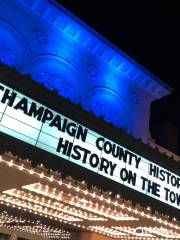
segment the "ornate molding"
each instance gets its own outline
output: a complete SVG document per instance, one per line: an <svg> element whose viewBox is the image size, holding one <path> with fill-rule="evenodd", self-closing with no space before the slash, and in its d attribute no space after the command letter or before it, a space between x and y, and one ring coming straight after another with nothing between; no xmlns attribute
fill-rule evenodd
<svg viewBox="0 0 180 240"><path fill-rule="evenodd" d="M41 1L37 5L35 0L22 0L20 1L33 11L37 13L42 17L48 20L62 31L69 35L69 37L81 44L82 46L87 48L107 62L111 67L116 69L119 73L124 75L125 78L135 82L139 85L147 90L152 94L155 99L162 97L170 93L170 88L164 84L161 83L160 80L146 70L134 61L123 52L117 48L101 36L96 33L78 19L71 15L67 12L58 4L54 4L49 1L45 0Z"/></svg>
<svg viewBox="0 0 180 240"><path fill-rule="evenodd" d="M120 95L119 95L114 91L111 89L105 88L107 87L96 87L90 90L89 91L88 97L89 101L89 107L92 112L98 117L102 117L108 122L119 128L123 128L126 132L130 133L133 131L132 122L132 117L130 113L129 112L127 104L124 102Z"/></svg>
<svg viewBox="0 0 180 240"><path fill-rule="evenodd" d="M67 60L59 56L50 54L43 54L45 55L40 55L35 57L32 62L32 66L30 68L31 70L30 75L31 73L33 79L42 84L49 89L57 91L59 95L60 95L71 100L71 101L75 103L79 103L81 100L81 96L83 92L83 89L80 83L81 83L81 74L73 64Z"/></svg>
<svg viewBox="0 0 180 240"><path fill-rule="evenodd" d="M87 67L89 77L94 79L95 78L97 77L99 71L98 71L97 67L93 64L89 64Z"/></svg>
<svg viewBox="0 0 180 240"><path fill-rule="evenodd" d="M14 66L16 65L15 60L15 53L12 48L11 48L7 45L6 44L1 38L0 40L0 61L9 66Z"/></svg>
<svg viewBox="0 0 180 240"><path fill-rule="evenodd" d="M34 37L36 41L39 45L46 46L48 42L48 35L45 33L46 32L40 29L36 29L35 31L34 29L33 35L34 33Z"/></svg>
<svg viewBox="0 0 180 240"><path fill-rule="evenodd" d="M4 63L10 66L15 66L21 71L23 71L25 64L30 58L30 51L26 41L24 37L25 37L12 23L7 21L7 20L0 18L0 60Z"/></svg>

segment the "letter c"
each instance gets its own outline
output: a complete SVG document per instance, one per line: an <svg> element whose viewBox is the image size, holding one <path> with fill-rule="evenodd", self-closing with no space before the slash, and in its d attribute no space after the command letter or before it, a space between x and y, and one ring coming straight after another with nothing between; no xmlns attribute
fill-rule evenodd
<svg viewBox="0 0 180 240"><path fill-rule="evenodd" d="M103 144L105 140L103 140L105 139L101 137L97 139L96 142L96 147L100 150L102 151L103 149ZM102 143L102 144L99 143L103 142Z"/></svg>

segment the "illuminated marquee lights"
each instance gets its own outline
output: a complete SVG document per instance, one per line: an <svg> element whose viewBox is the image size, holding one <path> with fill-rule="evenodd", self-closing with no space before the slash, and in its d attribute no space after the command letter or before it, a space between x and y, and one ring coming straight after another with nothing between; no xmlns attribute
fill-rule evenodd
<svg viewBox="0 0 180 240"><path fill-rule="evenodd" d="M34 169L26 162L22 163L13 161L11 157L8 161L7 157L4 158L0 157L0 164L2 164L23 172L30 176L36 177L43 183L37 183L25 186L19 190L13 190L4 191L3 196L2 194L0 203L20 209L26 212L34 213L63 223L68 224L83 230L85 229L89 231L95 232L119 239L147 239L179 239L177 238L172 238L160 237L160 229L158 234L152 233L153 237L139 236L139 233L134 234L128 231L128 223L131 227L132 221L132 216L139 220L134 221L135 226L142 226L143 222L147 222L148 226L167 229L169 236L177 235L178 236L180 228L175 220L171 221L168 220L162 216L150 213L148 209L143 209L135 208L125 202L123 203L118 194L115 199L108 197L101 192L97 192L87 189L87 186L82 182L78 185L73 182L73 179L59 179L59 175L54 173L50 176L44 172L42 167ZM94 208L97 212L101 211L105 213L107 209L109 214L108 226L106 221L102 222L102 221L92 224L93 221L87 222L87 226L84 220L80 222L69 222L63 219L58 218L52 214L52 216L47 215L47 211L43 212L45 207L49 210L49 204L52 204L52 208L57 207L56 202L60 204L64 201L64 204L67 198L57 199L58 195L58 192L66 193L70 200L64 207L70 204L74 207L77 202L81 203L77 208L86 213L88 210L81 208L83 199L86 206L92 206L92 212ZM129 216L130 223L127 221L125 226L116 229L119 224L119 221L112 222L111 228L109 225L111 217L115 216L123 210L123 214ZM44 204L44 208L43 207L40 212L35 209L34 206L38 202ZM123 232L128 235L122 237L114 233L113 227L120 232ZM42 195L36 190L41 189L47 193L47 197ZM103 232L103 228L105 229L112 228L111 232ZM34 203L30 206L29 202ZM29 200L25 200L27 196ZM57 212L57 209L52 211ZM47 181L47 185L43 185L46 183ZM30 208L26 208L27 205Z"/></svg>
<svg viewBox="0 0 180 240"><path fill-rule="evenodd" d="M61 229L55 228L49 225L45 225L43 224L39 221L34 221L28 220L24 218L15 216L8 214L8 212L4 211L2 212L0 212L0 227L3 227L8 229L17 231L18 232L22 232L35 235L38 236L44 237L48 237L52 239L60 239L58 238L65 239L70 239L71 234L67 231Z"/></svg>
<svg viewBox="0 0 180 240"><path fill-rule="evenodd" d="M0 130L4 133L19 139L36 147L42 149L80 166L128 187L161 201L178 209L180 209L180 196L179 192L180 186L180 177L135 153L91 130L42 105L2 84L0 86L0 114L1 118L0 125Z"/></svg>

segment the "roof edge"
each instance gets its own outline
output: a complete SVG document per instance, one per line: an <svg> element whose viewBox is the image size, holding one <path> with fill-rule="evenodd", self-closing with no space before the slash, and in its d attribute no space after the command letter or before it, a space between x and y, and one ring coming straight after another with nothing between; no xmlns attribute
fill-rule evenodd
<svg viewBox="0 0 180 240"><path fill-rule="evenodd" d="M87 47L95 53L101 57L113 67L122 74L128 79L135 82L139 85L144 88L152 95L152 99L156 100L172 93L173 89L150 72L141 65L134 60L123 51L116 46L108 40L85 23L71 12L65 8L59 3L55 0L41 0L40 3L36 4L36 0L32 0L28 1L24 0L19 0L30 7L34 11L39 12L45 19L46 17L36 8L40 8L42 4L46 3L54 6L57 10L62 12L60 16L53 8L53 10L56 16L53 16L52 19L47 19L54 24L63 29L66 33L70 34L72 38L80 43L82 43L83 47ZM64 26L59 24L61 18L68 18L63 20ZM88 43L86 42L88 38ZM64 16L61 15L64 14ZM68 21L71 20L71 22Z"/></svg>

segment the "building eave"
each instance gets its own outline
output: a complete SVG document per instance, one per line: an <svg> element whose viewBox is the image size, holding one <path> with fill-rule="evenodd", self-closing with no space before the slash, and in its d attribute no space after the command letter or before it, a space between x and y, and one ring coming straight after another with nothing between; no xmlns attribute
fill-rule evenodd
<svg viewBox="0 0 180 240"><path fill-rule="evenodd" d="M99 56L102 60L107 62L113 70L117 71L127 79L134 82L141 87L146 89L150 94L152 96L152 100L156 100L172 93L173 89L168 86L131 58L125 53L94 30L59 4L56 0L44 0L38 1L34 0L24 1L26 0L21 0L22 4L24 4L37 14L41 15L41 17L46 19L71 37L75 41L83 47L87 48L95 54Z"/></svg>

